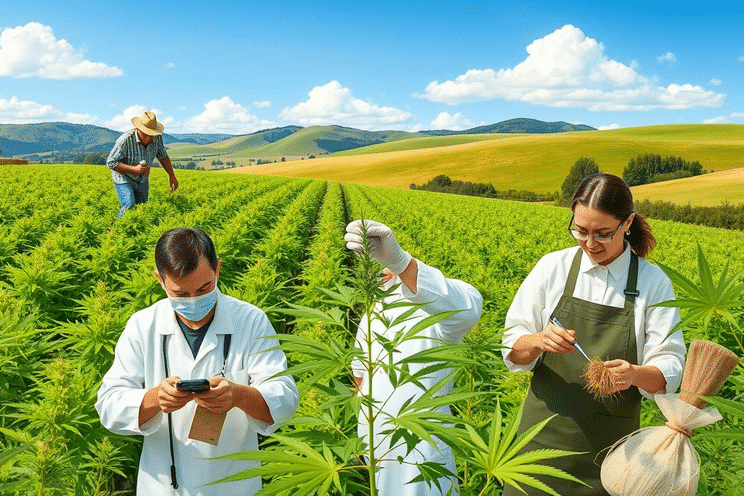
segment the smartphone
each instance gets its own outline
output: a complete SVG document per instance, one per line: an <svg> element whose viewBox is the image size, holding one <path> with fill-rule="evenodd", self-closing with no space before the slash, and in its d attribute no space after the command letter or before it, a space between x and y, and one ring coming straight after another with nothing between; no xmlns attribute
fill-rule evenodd
<svg viewBox="0 0 744 496"><path fill-rule="evenodd" d="M210 382L206 379L191 379L189 380L181 380L176 383L176 389L180 391L185 391L199 393L208 391L210 388Z"/></svg>

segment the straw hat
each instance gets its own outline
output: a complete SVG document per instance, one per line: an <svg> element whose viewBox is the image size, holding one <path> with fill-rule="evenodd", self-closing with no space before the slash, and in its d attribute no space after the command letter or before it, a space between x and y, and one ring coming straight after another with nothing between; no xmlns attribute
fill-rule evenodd
<svg viewBox="0 0 744 496"><path fill-rule="evenodd" d="M157 121L155 114L149 111L145 111L141 116L132 118L131 121L134 126L145 134L152 136L156 136L163 133L164 127L161 123Z"/></svg>

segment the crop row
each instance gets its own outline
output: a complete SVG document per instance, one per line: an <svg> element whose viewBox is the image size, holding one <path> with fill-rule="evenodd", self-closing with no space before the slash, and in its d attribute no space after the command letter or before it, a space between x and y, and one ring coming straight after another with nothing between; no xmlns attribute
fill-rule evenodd
<svg viewBox="0 0 744 496"><path fill-rule="evenodd" d="M445 194L296 179L180 171L181 188L171 195L161 170L152 172L150 200L117 219L118 203L106 168L91 166L27 166L0 168L0 352L0 450L26 446L13 467L0 470L0 494L32 492L51 473L69 494L89 494L97 484L103 494L117 489L128 491L131 478L114 475L133 473L138 441L112 436L102 429L92 406L100 378L111 362L114 345L129 315L164 296L153 275L155 242L166 229L179 226L203 227L212 237L222 262L220 289L267 309L290 302L316 307L323 306L321 288L331 289L345 281L353 260L343 243L344 225L353 218L373 218L391 226L402 247L424 262L474 285L484 296L484 312L480 323L468 336L473 355L489 365L490 373L476 378L470 387L495 392L502 404L512 406L522 400L527 376L507 373L496 348L508 306L518 286L542 254L575 244L566 229L570 214L566 209ZM696 279L696 243L701 245L717 274L728 261L733 272L744 271L744 233L651 221L659 243L652 257ZM294 331L323 340L326 329L308 326L293 329L285 318L271 312L270 318L280 332ZM488 418L494 404L479 400L466 406L478 417Z"/></svg>
<svg viewBox="0 0 744 496"><path fill-rule="evenodd" d="M114 346L130 314L164 296L153 275L155 240L168 228L185 225L203 228L211 234L224 263L220 285L223 290L259 303L270 296L278 299L293 298L292 280L299 274L326 186L323 182L274 178L231 177L217 174L182 174L182 187L172 195L154 180L152 198L117 220L117 202L106 168L70 167L63 171L44 167L21 168L15 177L3 169L1 205L12 205L22 197L25 202L0 219L5 249L0 260L0 325L4 332L0 340L0 445L6 454L22 448L10 469L0 471L0 493L40 492L55 486L64 494L110 493L114 488L128 490L132 484L130 476L136 464L138 440L109 435L101 426L92 407L101 377L112 361ZM40 175L46 187L38 191L16 177ZM86 176L86 188L70 188L70 176ZM21 194L5 186L14 181L28 188ZM272 280L276 284L255 285L258 280ZM76 194L62 194L67 189Z"/></svg>

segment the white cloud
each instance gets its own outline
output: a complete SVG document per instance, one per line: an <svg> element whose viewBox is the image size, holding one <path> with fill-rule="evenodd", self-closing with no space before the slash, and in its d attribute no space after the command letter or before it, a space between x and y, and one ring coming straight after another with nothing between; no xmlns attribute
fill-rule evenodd
<svg viewBox="0 0 744 496"><path fill-rule="evenodd" d="M256 108L261 108L259 109L267 108L271 106L271 102L269 101L254 101L253 104Z"/></svg>
<svg viewBox="0 0 744 496"><path fill-rule="evenodd" d="M142 105L134 105L129 107L128 107L120 114L104 122L104 126L117 131L123 131L133 128L131 121L132 118L143 114L148 108ZM153 111L159 119L160 118L159 113L154 110Z"/></svg>
<svg viewBox="0 0 744 496"><path fill-rule="evenodd" d="M84 114L64 112L48 104L41 104L33 101L25 100L21 100L14 96L9 99L0 98L0 123L15 124L21 124L36 123L54 121L61 121L82 124L93 124L98 121L98 117L88 114Z"/></svg>
<svg viewBox="0 0 744 496"><path fill-rule="evenodd" d="M57 39L51 27L35 22L30 22L24 26L3 29L0 35L0 77L61 79L119 77L124 73L120 68L100 62L92 62L86 59L82 50L75 48L64 39Z"/></svg>
<svg viewBox="0 0 744 496"><path fill-rule="evenodd" d="M165 132L170 132L169 128L175 123L174 118L165 116L163 112L158 109L152 109L143 105L133 105L128 107L120 114L102 123L103 126L118 131L125 131L134 128L131 119L141 115L148 110L152 111L160 122L165 126Z"/></svg>
<svg viewBox="0 0 744 496"><path fill-rule="evenodd" d="M744 112L734 112L726 116L720 116L704 120L702 124L721 124L728 123L732 121L737 121L744 118Z"/></svg>
<svg viewBox="0 0 744 496"><path fill-rule="evenodd" d="M71 113L69 112L64 114L63 122L82 124L97 124L99 121L99 117L97 116L85 113Z"/></svg>
<svg viewBox="0 0 744 496"><path fill-rule="evenodd" d="M334 80L322 86L316 86L308 93L309 99L294 106L284 108L279 115L282 119L291 122L295 122L305 126L334 124L365 129L385 129L400 123L404 123L413 117L411 113L392 107L379 106L354 97L350 88L344 87L338 82Z"/></svg>
<svg viewBox="0 0 744 496"><path fill-rule="evenodd" d="M7 123L40 122L49 118L56 118L61 113L51 105L45 105L32 101L22 101L15 97L8 99L0 99L0 122Z"/></svg>
<svg viewBox="0 0 744 496"><path fill-rule="evenodd" d="M738 57L737 60L743 62L744 62L744 56L740 56L742 57Z"/></svg>
<svg viewBox="0 0 744 496"><path fill-rule="evenodd" d="M720 124L727 123L728 121L728 117L726 116L720 116L713 118L704 120L702 124Z"/></svg>
<svg viewBox="0 0 744 496"><path fill-rule="evenodd" d="M713 86L720 86L722 83L722 81L718 79L714 78L710 80L709 84L710 84Z"/></svg>
<svg viewBox="0 0 744 496"><path fill-rule="evenodd" d="M671 63L669 64L676 62L676 57L672 52L668 52L663 55L659 56L656 57L658 63Z"/></svg>
<svg viewBox="0 0 744 496"><path fill-rule="evenodd" d="M551 107L577 107L597 111L644 111L658 108L679 109L702 107L718 107L724 104L726 95L688 84L673 84L663 87L637 72L637 64L626 65L611 59L605 54L603 44L587 36L578 27L566 25L544 37L533 41L526 49L529 55L512 69L472 69L454 79L442 82L434 81L427 85L423 94L413 96L452 105L468 102L495 100L519 101Z"/></svg>
<svg viewBox="0 0 744 496"><path fill-rule="evenodd" d="M612 124L600 126L596 129L601 130L609 130L618 129L621 127L616 123L612 123Z"/></svg>
<svg viewBox="0 0 744 496"><path fill-rule="evenodd" d="M165 68L175 68L176 66L176 64L172 62L168 62L165 66Z"/></svg>
<svg viewBox="0 0 744 496"><path fill-rule="evenodd" d="M466 118L459 112L453 115L446 112L440 112L436 118L431 123L431 128L434 129L461 130L468 129L476 126L474 122Z"/></svg>
<svg viewBox="0 0 744 496"><path fill-rule="evenodd" d="M203 112L179 122L158 109L152 109L146 106L138 104L127 107L122 113L104 122L103 125L112 129L120 131L125 131L132 128L131 119L142 114L145 110L151 110L165 127L165 133L208 133L247 134L262 129L275 127L276 123L262 119L252 114L241 105L236 103L228 95L218 99L211 100L205 104ZM185 106L178 109L184 110Z"/></svg>
<svg viewBox="0 0 744 496"><path fill-rule="evenodd" d="M205 109L202 113L188 119L181 125L177 126L180 132L211 133L242 134L248 134L263 129L275 127L276 123L261 118L252 114L240 104L236 103L227 95L219 99L211 100L204 105Z"/></svg>

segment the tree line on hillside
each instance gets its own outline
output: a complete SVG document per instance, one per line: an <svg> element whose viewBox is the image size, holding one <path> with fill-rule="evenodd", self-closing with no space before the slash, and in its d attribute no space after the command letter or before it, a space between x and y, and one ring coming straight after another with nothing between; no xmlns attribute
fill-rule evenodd
<svg viewBox="0 0 744 496"><path fill-rule="evenodd" d="M585 177L600 172L599 167L592 157L581 157L573 165L561 186L561 192L541 194L528 191L497 191L491 183L477 183L454 180L445 175L440 175L422 185L411 184L409 189L442 192L501 199L524 201L554 201L559 205L568 205L575 191ZM727 203L711 207L679 205L670 202L644 200L636 203L636 210L642 215L651 218L736 230L744 230L744 204L735 205ZM653 154L643 154L631 159L623 172L623 178L630 186L680 177L686 177L705 173L698 161L690 162L678 157L663 157ZM637 183L638 179L645 182Z"/></svg>
<svg viewBox="0 0 744 496"><path fill-rule="evenodd" d="M680 157L670 156L662 157L658 154L648 154L640 154L636 157L630 159L623 172L623 178L629 186L633 186L699 175L705 173L699 161L690 162Z"/></svg>
<svg viewBox="0 0 744 496"><path fill-rule="evenodd" d="M463 195L531 202L536 202L555 201L558 197L558 192L552 193L537 193L530 191L523 190L521 191L513 190L500 191L495 189L491 183L477 183L457 180L453 180L445 175L439 175L426 183L421 185L411 184L409 189L459 194Z"/></svg>
<svg viewBox="0 0 744 496"><path fill-rule="evenodd" d="M680 205L660 200L655 201L644 200L635 203L636 211L646 217L662 220L668 220L711 227L744 231L744 204L731 204L725 201L721 205L708 207L702 206Z"/></svg>
<svg viewBox="0 0 744 496"><path fill-rule="evenodd" d="M718 206L711 207L686 205L678 205L671 202L643 200L635 203L636 211L645 217L662 220L668 220L711 227L738 230L744 230L744 204L733 205L725 202ZM646 175L646 182L656 182L651 178L657 178L657 181L702 174L704 172L699 162L688 162L678 157L666 157L662 159L659 155L645 154L630 160L623 173L623 179L631 186L636 185L629 182L629 178ZM591 157L581 157L572 167L561 188L562 196L558 204L567 205L576 189L586 176L599 173L599 167Z"/></svg>

